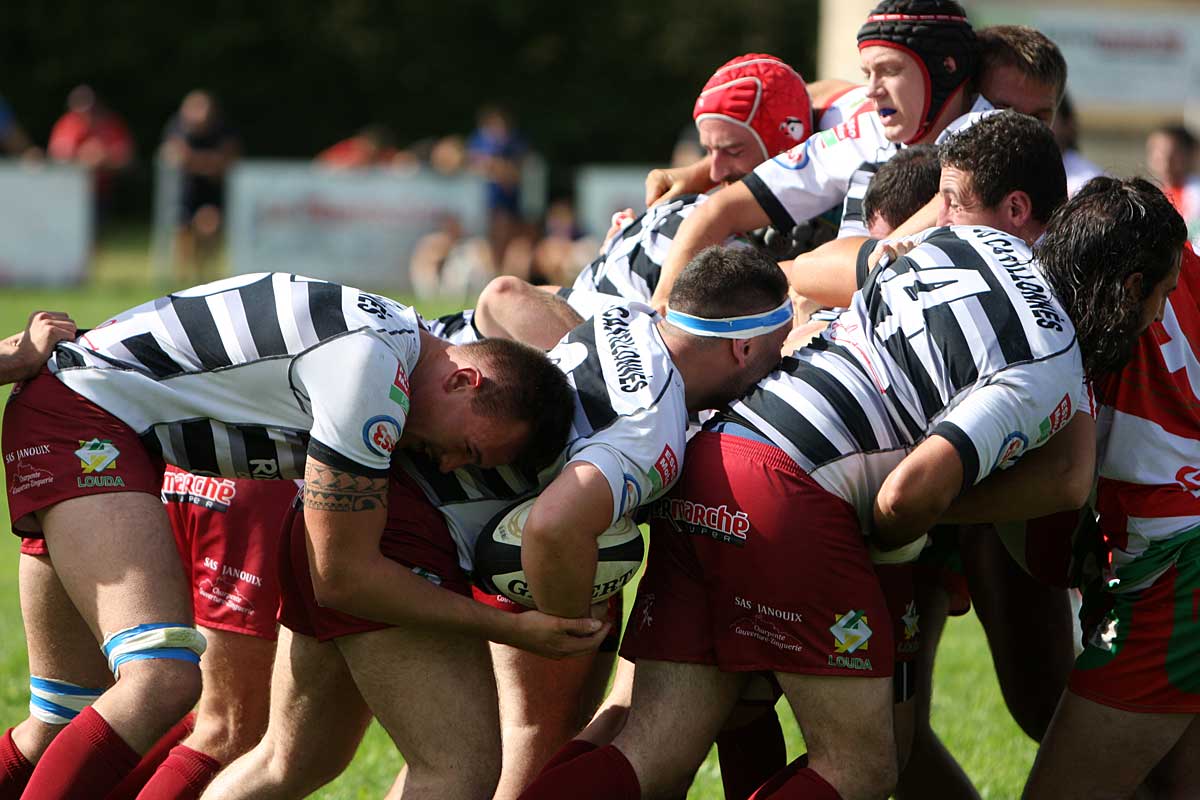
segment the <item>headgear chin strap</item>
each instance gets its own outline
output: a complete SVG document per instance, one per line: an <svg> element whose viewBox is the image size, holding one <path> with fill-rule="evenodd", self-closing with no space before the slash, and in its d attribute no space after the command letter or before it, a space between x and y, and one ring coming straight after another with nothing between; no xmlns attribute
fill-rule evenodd
<svg viewBox="0 0 1200 800"><path fill-rule="evenodd" d="M732 317L716 318L703 318L668 308L665 321L695 336L734 339L751 338L771 332L791 323L793 316L791 300L787 299L778 307L772 310L756 314Z"/></svg>

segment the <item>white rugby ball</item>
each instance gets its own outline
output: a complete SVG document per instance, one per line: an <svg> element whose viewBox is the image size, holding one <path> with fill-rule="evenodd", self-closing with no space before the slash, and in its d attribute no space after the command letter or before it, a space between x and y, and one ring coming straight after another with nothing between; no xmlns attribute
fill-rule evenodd
<svg viewBox="0 0 1200 800"><path fill-rule="evenodd" d="M526 607L536 607L521 562L522 531L536 498L532 498L496 515L483 530L476 542L474 572L475 581L485 592L502 595ZM592 602L600 602L619 592L635 575L644 557L644 543L638 526L626 515L598 537L598 564L592 592Z"/></svg>

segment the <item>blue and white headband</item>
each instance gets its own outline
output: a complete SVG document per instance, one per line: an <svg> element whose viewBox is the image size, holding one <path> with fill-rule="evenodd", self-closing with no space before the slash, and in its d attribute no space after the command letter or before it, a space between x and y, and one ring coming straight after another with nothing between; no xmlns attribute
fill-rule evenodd
<svg viewBox="0 0 1200 800"><path fill-rule="evenodd" d="M666 321L683 330L696 336L734 339L751 338L774 331L791 323L793 316L792 300L787 299L778 307L772 310L750 315L709 319L688 314L667 307Z"/></svg>

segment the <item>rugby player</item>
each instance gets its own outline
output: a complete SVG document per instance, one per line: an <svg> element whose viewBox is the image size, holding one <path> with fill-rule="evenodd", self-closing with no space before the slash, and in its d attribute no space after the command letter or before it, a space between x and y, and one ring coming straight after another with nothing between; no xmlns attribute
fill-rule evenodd
<svg viewBox="0 0 1200 800"><path fill-rule="evenodd" d="M25 329L0 341L0 386L33 377L46 361L57 342L73 338L76 333L75 324L68 315L62 312L37 311L31 314Z"/></svg>
<svg viewBox="0 0 1200 800"><path fill-rule="evenodd" d="M576 652L598 645L600 623L526 614L516 620L439 589L380 553L378 543L386 512L387 471L396 446L431 453L446 470L474 462L490 467L524 457L543 459L559 451L568 427L569 397L563 376L538 352L503 342L454 347L423 332L416 313L381 296L283 273L237 277L181 292L125 312L73 342L60 342L46 370L16 390L5 411L3 447L14 532L46 540L58 576L75 611L29 635L58 643L85 630L102 649L117 682L62 729L37 762L26 791L37 797L97 797L116 784L146 750L197 701L200 686L199 657L205 642L193 626L183 575L158 494L164 461L204 473L234 477L306 478L305 516L326 603L388 620L435 619L548 653Z"/></svg>
<svg viewBox="0 0 1200 800"><path fill-rule="evenodd" d="M1177 248L1164 285L1170 294L1157 287L1152 295L1162 304L1156 323L1137 340L1128 366L1095 382L1099 413L1098 543L1107 553L1103 571L1084 586L1084 645L1038 753L1023 796L1029 798L1127 798L1144 783L1155 798L1200 796L1200 726L1196 723L1200 705L1200 634L1194 606L1200 572L1200 502L1196 496L1196 442L1200 439L1197 346L1200 341L1200 261L1188 246L1179 261ZM1186 226L1153 188L1135 194L1115 179L1093 178L1070 203L1069 229L1083 242L1099 227L1121 228L1120 243L1104 256L1120 260L1159 258L1186 237ZM1131 302L1146 294L1146 281L1131 287L1130 301L1094 306L1097 320L1112 327L1143 325L1150 311ZM1043 245L1042 259L1062 261L1065 270L1081 254L1064 239ZM1101 201L1114 194L1125 198L1127 204L1114 210ZM1168 234L1151 235L1167 225ZM1123 355L1117 342L1113 358Z"/></svg>
<svg viewBox="0 0 1200 800"><path fill-rule="evenodd" d="M970 93L977 66L977 41L961 5L951 0L884 0L871 13L857 35L863 68L868 78L867 93L875 107L761 165L740 182L718 191L680 226L651 303L660 309L680 268L698 250L734 234L772 224L783 231L843 203L840 236L865 235L860 202L875 169L904 146L935 141L944 131L969 122L958 118L992 108L986 100Z"/></svg>
<svg viewBox="0 0 1200 800"><path fill-rule="evenodd" d="M1054 276L1068 298L1063 306L1050 293L1028 248L1066 188L1060 158L1049 131L1028 117L1005 112L983 121L952 141L985 176L998 158L1020 172L1015 189L984 205L964 205L971 175L955 168L943 169L943 188L958 196L952 214L962 225L929 231L915 250L872 271L849 309L814 345L804 349L693 439L681 484L652 514L651 559L621 652L639 659L629 720L613 744L544 772L525 796L619 797L672 796L688 781L745 681L745 671L773 670L796 714L810 747L807 762L779 775L757 796L847 798L886 796L897 773L889 727L891 695L890 674L891 630L860 532L870 530L874 541L897 546L917 539L938 518L977 515L990 519L1069 508L1083 501L1090 482L1090 458L1068 458L1070 475L1013 508L1013 474L961 493L1058 433L1072 451L1088 444L1090 416L1073 412L1083 398L1083 368L1099 374L1115 362L1086 319L1077 342L1070 314L1085 317L1081 286L1091 286L1106 300L1135 285L1146 325L1160 307L1170 260L1154 256L1126 265L1086 251L1071 274ZM1110 341L1131 340L1141 326L1106 329ZM1058 242L1061 219L1053 217L1046 238ZM1127 198L1106 195L1104 208L1118 208ZM812 537L793 527L798 517L811 524ZM1114 234L1098 226L1090 234L1101 241ZM1017 153L995 153L998 139ZM1120 220L1122 230L1145 223Z"/></svg>

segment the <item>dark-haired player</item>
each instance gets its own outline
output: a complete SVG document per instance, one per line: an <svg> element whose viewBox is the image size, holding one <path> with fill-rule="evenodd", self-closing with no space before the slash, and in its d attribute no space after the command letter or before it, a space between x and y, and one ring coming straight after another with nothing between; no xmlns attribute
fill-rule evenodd
<svg viewBox="0 0 1200 800"><path fill-rule="evenodd" d="M992 108L988 102L971 94L970 88L977 69L977 48L974 33L961 6L951 0L886 0L875 7L858 33L859 50L875 110L857 116L835 128L810 137L805 144L760 165L742 181L719 191L679 228L652 301L661 306L680 267L699 249L734 234L771 224L785 231L844 202L840 235L865 235L860 201L875 168L908 144L934 142L959 116Z"/></svg>
<svg viewBox="0 0 1200 800"><path fill-rule="evenodd" d="M383 617L405 619L432 587L378 552L386 504L386 475L393 449L407 447L435 453L447 469L465 463L502 464L526 453L557 453L568 426L569 397L561 374L539 353L507 343L455 348L421 332L415 312L381 297L334 284L279 273L242 276L176 293L123 313L75 340L59 344L47 370L18 388L4 412L4 445L13 528L23 536L46 537L56 574L74 601L74 616L35 634L47 639L88 629L118 681L55 736L31 775L26 793L46 798L102 795L136 764L140 754L193 705L199 692L198 660L205 643L191 623L191 604L159 495L164 461L211 474L270 478L307 476L306 518L325 601ZM497 615L492 619L532 646L592 646L590 639L570 637L563 622L534 616L517 626ZM465 611L477 619L478 605L464 599Z"/></svg>
<svg viewBox="0 0 1200 800"><path fill-rule="evenodd" d="M966 130L958 148L986 161L996 136L1010 146L1008 181L1019 186L992 199L990 172L1004 156L985 162L977 197L968 171L952 169L942 176L949 220L964 224L928 231L914 251L871 272L846 315L693 439L681 483L656 510L650 563L622 652L639 659L629 720L613 744L544 772L525 797L553 797L570 785L581 798L667 796L679 791L700 761L750 671L771 670L790 700L810 747L808 757L762 787L757 797L867 798L886 795L895 777L895 753L889 730L891 631L861 533L887 548L911 543L943 515L996 519L1073 507L1085 498L1090 481L1090 416L1073 412L1083 405L1083 369L1103 370L1110 361L1090 335L1078 347L1070 316L1088 305L1055 263L1044 276L1029 248L1066 190L1060 159L1049 131L1032 119L1009 112ZM1110 297L1131 280L1155 281L1162 266L1156 252L1132 264L1113 264L1097 250L1078 253L1075 279ZM1066 458L1066 473L1029 491L1018 469L985 479L1049 441L1084 450L1085 458ZM727 536L686 511L701 506L745 515L751 525L744 538ZM1054 216L1045 236L1054 248L1064 245L1073 233ZM1115 230L1093 230L1096 242L1128 235L1136 223L1119 219ZM1162 280L1137 305L1152 319ZM1129 340L1142 328L1134 326L1109 333ZM1012 503L1014 489L1024 489L1024 504Z"/></svg>

